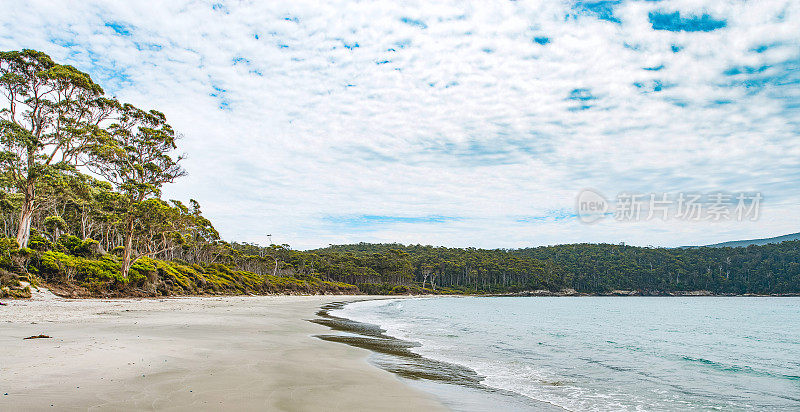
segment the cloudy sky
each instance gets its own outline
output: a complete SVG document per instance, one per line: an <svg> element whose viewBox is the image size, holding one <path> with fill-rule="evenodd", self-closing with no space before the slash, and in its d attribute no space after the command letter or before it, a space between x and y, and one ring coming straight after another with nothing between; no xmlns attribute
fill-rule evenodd
<svg viewBox="0 0 800 412"><path fill-rule="evenodd" d="M794 1L415 1L277 1L61 2L1 0L0 50L34 48L90 73L110 94L141 107L160 109L184 136L181 144L189 176L166 188L166 198L198 199L225 239L267 243L267 233L274 242L305 248L361 241L488 247L515 247L574 242L605 242L671 246L780 235L800 231L800 2ZM664 193L760 192L764 197L758 221L687 221L678 219L620 222L611 217L587 226L576 217L576 196L587 187L612 200L621 192Z"/></svg>

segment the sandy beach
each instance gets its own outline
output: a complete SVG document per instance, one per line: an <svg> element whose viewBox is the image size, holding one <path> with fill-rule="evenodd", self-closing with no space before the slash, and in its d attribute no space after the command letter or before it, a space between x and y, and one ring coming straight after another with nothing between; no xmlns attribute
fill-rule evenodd
<svg viewBox="0 0 800 412"><path fill-rule="evenodd" d="M405 384L393 375L369 364L366 359L370 351L314 338L315 334L329 332L326 327L309 322L321 305L335 301L365 299L360 296L283 296L205 297L129 300L69 300L38 292L31 300L5 301L6 306L0 306L0 343L3 353L0 369L0 410L142 410L218 410L440 410L444 407L432 397ZM50 335L49 339L22 339L39 334Z"/></svg>

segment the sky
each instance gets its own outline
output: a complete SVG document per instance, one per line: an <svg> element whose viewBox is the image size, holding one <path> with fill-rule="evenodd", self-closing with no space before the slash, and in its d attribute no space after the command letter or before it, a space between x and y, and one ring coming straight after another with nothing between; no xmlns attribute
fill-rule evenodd
<svg viewBox="0 0 800 412"><path fill-rule="evenodd" d="M167 2L33 1L0 0L0 50L37 49L89 73L110 95L140 107L160 110L183 136L179 149L189 155L183 165L190 175L164 188L166 199L198 200L225 240L287 244L299 250L355 242L393 242L464 247L509 248L580 242L600 242L673 247L800 233L800 2L796 1L371 1L171 1ZM620 221L612 216L620 193L665 194L674 200L682 193L761 194L758 219L687 220L675 218ZM576 210L577 198L586 188L606 199L610 208L602 219L587 225Z"/></svg>

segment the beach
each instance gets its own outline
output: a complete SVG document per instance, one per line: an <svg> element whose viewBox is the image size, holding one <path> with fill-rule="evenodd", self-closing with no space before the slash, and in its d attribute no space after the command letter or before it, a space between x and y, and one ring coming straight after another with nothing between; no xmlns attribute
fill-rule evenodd
<svg viewBox="0 0 800 412"><path fill-rule="evenodd" d="M362 300L365 296L276 296L194 297L159 299L63 299L41 292L29 300L6 300L0 308L0 343L3 353L0 369L0 410L40 410L44 409L99 410L164 409L175 410L220 409L251 410L439 410L446 409L432 396L405 384L398 377L367 363L368 350L316 339L313 335L330 332L328 328L306 321L314 318L319 307L330 302ZM47 335L51 338L23 339L35 335Z"/></svg>

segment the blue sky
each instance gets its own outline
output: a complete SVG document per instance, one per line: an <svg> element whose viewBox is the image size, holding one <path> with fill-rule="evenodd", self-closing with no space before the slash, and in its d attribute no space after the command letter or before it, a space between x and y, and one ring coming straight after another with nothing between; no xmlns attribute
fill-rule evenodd
<svg viewBox="0 0 800 412"><path fill-rule="evenodd" d="M606 242L670 246L779 235L799 231L800 127L800 4L795 1L527 1L333 2L93 2L4 2L0 25L0 49L36 48L88 72L111 94L142 107L159 108L182 134L188 177L166 188L167 198L197 199L226 239L266 243L268 233L275 242L305 248L360 241L488 247L515 247L574 242ZM760 219L755 222L616 222L611 218L592 225L581 224L575 214L575 197L586 187L611 197L620 192L761 192L765 198Z"/></svg>

